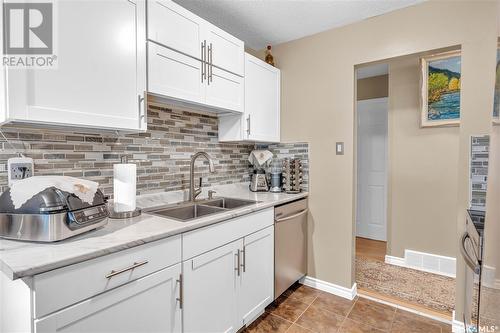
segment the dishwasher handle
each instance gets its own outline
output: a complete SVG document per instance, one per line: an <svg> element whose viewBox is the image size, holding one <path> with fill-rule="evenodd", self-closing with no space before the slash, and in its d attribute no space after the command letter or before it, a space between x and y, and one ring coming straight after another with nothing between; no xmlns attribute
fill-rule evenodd
<svg viewBox="0 0 500 333"><path fill-rule="evenodd" d="M277 223L286 221L303 215L307 213L309 209L307 208L298 213L279 219L275 219L276 224Z"/></svg>
<svg viewBox="0 0 500 333"><path fill-rule="evenodd" d="M465 246L467 241L470 241L470 237L468 233L466 232L462 235L460 243L460 251L464 260L469 268L475 271L478 269L478 265L475 260L471 257L467 250Z"/></svg>

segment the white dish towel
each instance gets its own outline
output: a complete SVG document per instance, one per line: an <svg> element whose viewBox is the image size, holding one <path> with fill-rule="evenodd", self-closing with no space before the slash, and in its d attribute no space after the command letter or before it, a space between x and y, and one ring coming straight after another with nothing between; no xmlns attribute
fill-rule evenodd
<svg viewBox="0 0 500 333"><path fill-rule="evenodd" d="M55 187L63 191L72 193L78 197L83 201L92 204L96 192L99 184L96 182L65 176L33 176L13 183L10 189L10 194L13 204L16 209L20 208L21 206L35 195L50 187Z"/></svg>
<svg viewBox="0 0 500 333"><path fill-rule="evenodd" d="M253 165L257 167L263 167L265 163L271 159L272 159L273 155L271 151L265 150L253 150L250 154L248 158L248 161Z"/></svg>

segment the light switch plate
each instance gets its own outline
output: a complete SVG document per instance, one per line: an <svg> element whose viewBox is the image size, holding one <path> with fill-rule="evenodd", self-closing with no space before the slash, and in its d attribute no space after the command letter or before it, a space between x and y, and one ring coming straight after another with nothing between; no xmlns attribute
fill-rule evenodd
<svg viewBox="0 0 500 333"><path fill-rule="evenodd" d="M7 163L8 171L8 183L10 187L13 182L20 180L25 178L32 177L34 173L34 164L32 158L22 157L12 158L8 159Z"/></svg>
<svg viewBox="0 0 500 333"><path fill-rule="evenodd" d="M336 155L344 155L344 142L336 142Z"/></svg>

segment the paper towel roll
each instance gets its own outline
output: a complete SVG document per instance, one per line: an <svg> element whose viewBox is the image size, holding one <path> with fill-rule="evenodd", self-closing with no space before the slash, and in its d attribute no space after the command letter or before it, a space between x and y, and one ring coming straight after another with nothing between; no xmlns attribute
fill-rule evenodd
<svg viewBox="0 0 500 333"><path fill-rule="evenodd" d="M114 212L125 212L134 211L136 208L136 164L114 164L113 186L114 200Z"/></svg>

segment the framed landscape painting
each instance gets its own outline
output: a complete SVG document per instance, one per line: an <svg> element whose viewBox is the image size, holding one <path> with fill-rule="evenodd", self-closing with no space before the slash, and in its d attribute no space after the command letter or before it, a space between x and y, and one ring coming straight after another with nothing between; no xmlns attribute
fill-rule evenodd
<svg viewBox="0 0 500 333"><path fill-rule="evenodd" d="M457 126L460 122L460 94L461 72L461 60L460 51L442 54L421 58L422 75L421 77L422 99L421 122L421 127L444 126Z"/></svg>

